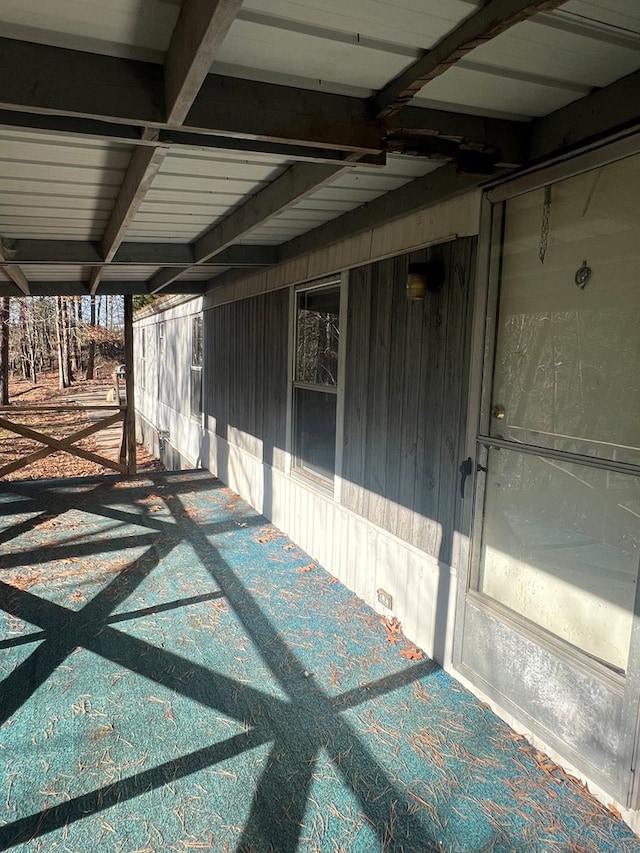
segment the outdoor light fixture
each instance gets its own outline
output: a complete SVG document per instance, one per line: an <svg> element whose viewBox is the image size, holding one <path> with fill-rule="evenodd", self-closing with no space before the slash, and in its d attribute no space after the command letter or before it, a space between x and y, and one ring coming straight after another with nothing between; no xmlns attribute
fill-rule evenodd
<svg viewBox="0 0 640 853"><path fill-rule="evenodd" d="M428 263L413 263L409 264L406 286L406 296L409 301L424 301L426 291L433 292L438 291L442 285L444 276L441 265L435 262Z"/></svg>
<svg viewBox="0 0 640 853"><path fill-rule="evenodd" d="M411 301L420 301L424 300L425 294L427 287L427 264L409 264L406 286L406 291L407 299Z"/></svg>

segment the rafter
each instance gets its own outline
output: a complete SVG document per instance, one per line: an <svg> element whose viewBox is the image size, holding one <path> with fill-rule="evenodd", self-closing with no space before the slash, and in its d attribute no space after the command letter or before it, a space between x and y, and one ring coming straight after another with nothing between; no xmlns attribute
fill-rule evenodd
<svg viewBox="0 0 640 853"><path fill-rule="evenodd" d="M183 0L178 20L174 29L164 65L166 119L168 124L182 124L187 115L242 4L242 0Z"/></svg>
<svg viewBox="0 0 640 853"><path fill-rule="evenodd" d="M480 186L487 180L486 176L461 174L454 163L450 163L401 187L360 206L291 240L279 248L279 261L285 261L406 215L412 212L427 208Z"/></svg>
<svg viewBox="0 0 640 853"><path fill-rule="evenodd" d="M451 163L371 201L281 245L278 250L278 261L282 263L317 249L325 247L344 239L369 230L375 227L429 207L480 187L487 177L459 173L455 164ZM244 276L241 270L230 270L210 279L207 284L207 291L236 282Z"/></svg>
<svg viewBox="0 0 640 853"><path fill-rule="evenodd" d="M168 151L166 148L137 148L133 154L110 216L102 241L103 260L107 264L113 259L150 186L159 170ZM90 292L95 294L103 273L103 266L93 268L90 279Z"/></svg>
<svg viewBox="0 0 640 853"><path fill-rule="evenodd" d="M347 168L316 164L298 164L292 166L278 178L244 203L221 221L215 224L196 241L194 247L194 259L196 264L202 264L217 256L243 236L263 222L295 204L333 180ZM152 292L163 290L184 271L173 268L167 268L156 273L150 281L149 287Z"/></svg>
<svg viewBox="0 0 640 853"><path fill-rule="evenodd" d="M444 73L474 48L494 38L513 26L540 12L549 12L566 0L489 0L434 47L413 63L379 92L372 100L373 112L378 119L388 118L400 110L429 82Z"/></svg>
<svg viewBox="0 0 640 853"><path fill-rule="evenodd" d="M181 124L191 107L231 24L241 5L242 0L183 0L164 64L164 86L167 124ZM106 264L111 261L123 240L168 152L168 147L135 148L102 240L103 257ZM100 266L93 269L90 278L90 292L95 295L105 268ZM158 139L158 131L145 128L142 133L142 139L154 140Z"/></svg>
<svg viewBox="0 0 640 853"><path fill-rule="evenodd" d="M294 205L334 180L347 170L343 167L336 167L317 164L294 164L277 179L256 194L220 222L214 225L195 242L194 253L196 262L201 263L212 258L253 229L268 219Z"/></svg>

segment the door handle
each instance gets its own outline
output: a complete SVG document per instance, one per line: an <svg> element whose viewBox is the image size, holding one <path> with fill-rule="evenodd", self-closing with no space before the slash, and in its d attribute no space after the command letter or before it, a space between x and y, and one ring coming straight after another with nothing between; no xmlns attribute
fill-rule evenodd
<svg viewBox="0 0 640 853"><path fill-rule="evenodd" d="M460 490L462 500L465 498L465 484L467 477L471 475L473 470L473 461L471 457L466 458L459 466L459 471L461 475Z"/></svg>

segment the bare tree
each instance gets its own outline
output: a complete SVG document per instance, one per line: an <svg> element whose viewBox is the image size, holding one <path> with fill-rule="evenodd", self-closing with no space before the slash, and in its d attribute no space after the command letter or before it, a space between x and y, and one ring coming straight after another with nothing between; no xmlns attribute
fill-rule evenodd
<svg viewBox="0 0 640 853"><path fill-rule="evenodd" d="M88 345L87 361L86 374L85 378L91 381L94 377L95 355L95 340L96 312L96 299L95 295L90 295L90 318L89 323L90 329L89 331L90 335Z"/></svg>
<svg viewBox="0 0 640 853"><path fill-rule="evenodd" d="M66 297L58 296L56 299L56 318L57 340L59 383L59 387L62 389L69 387L72 381L69 345L69 333L67 303Z"/></svg>
<svg viewBox="0 0 640 853"><path fill-rule="evenodd" d="M9 297L2 297L0 300L0 405L6 406L9 402L9 331L10 301Z"/></svg>

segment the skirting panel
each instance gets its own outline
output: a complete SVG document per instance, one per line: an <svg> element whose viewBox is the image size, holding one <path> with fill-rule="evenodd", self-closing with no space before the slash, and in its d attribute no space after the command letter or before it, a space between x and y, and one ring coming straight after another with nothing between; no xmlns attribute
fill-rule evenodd
<svg viewBox="0 0 640 853"><path fill-rule="evenodd" d="M407 638L441 663L449 663L443 659L452 634L456 579L451 569L343 507L302 480L286 475L252 455L209 433L210 443L209 469L285 533L314 559L379 613L399 620ZM393 609L384 608L377 599L377 589L382 589L392 597Z"/></svg>

